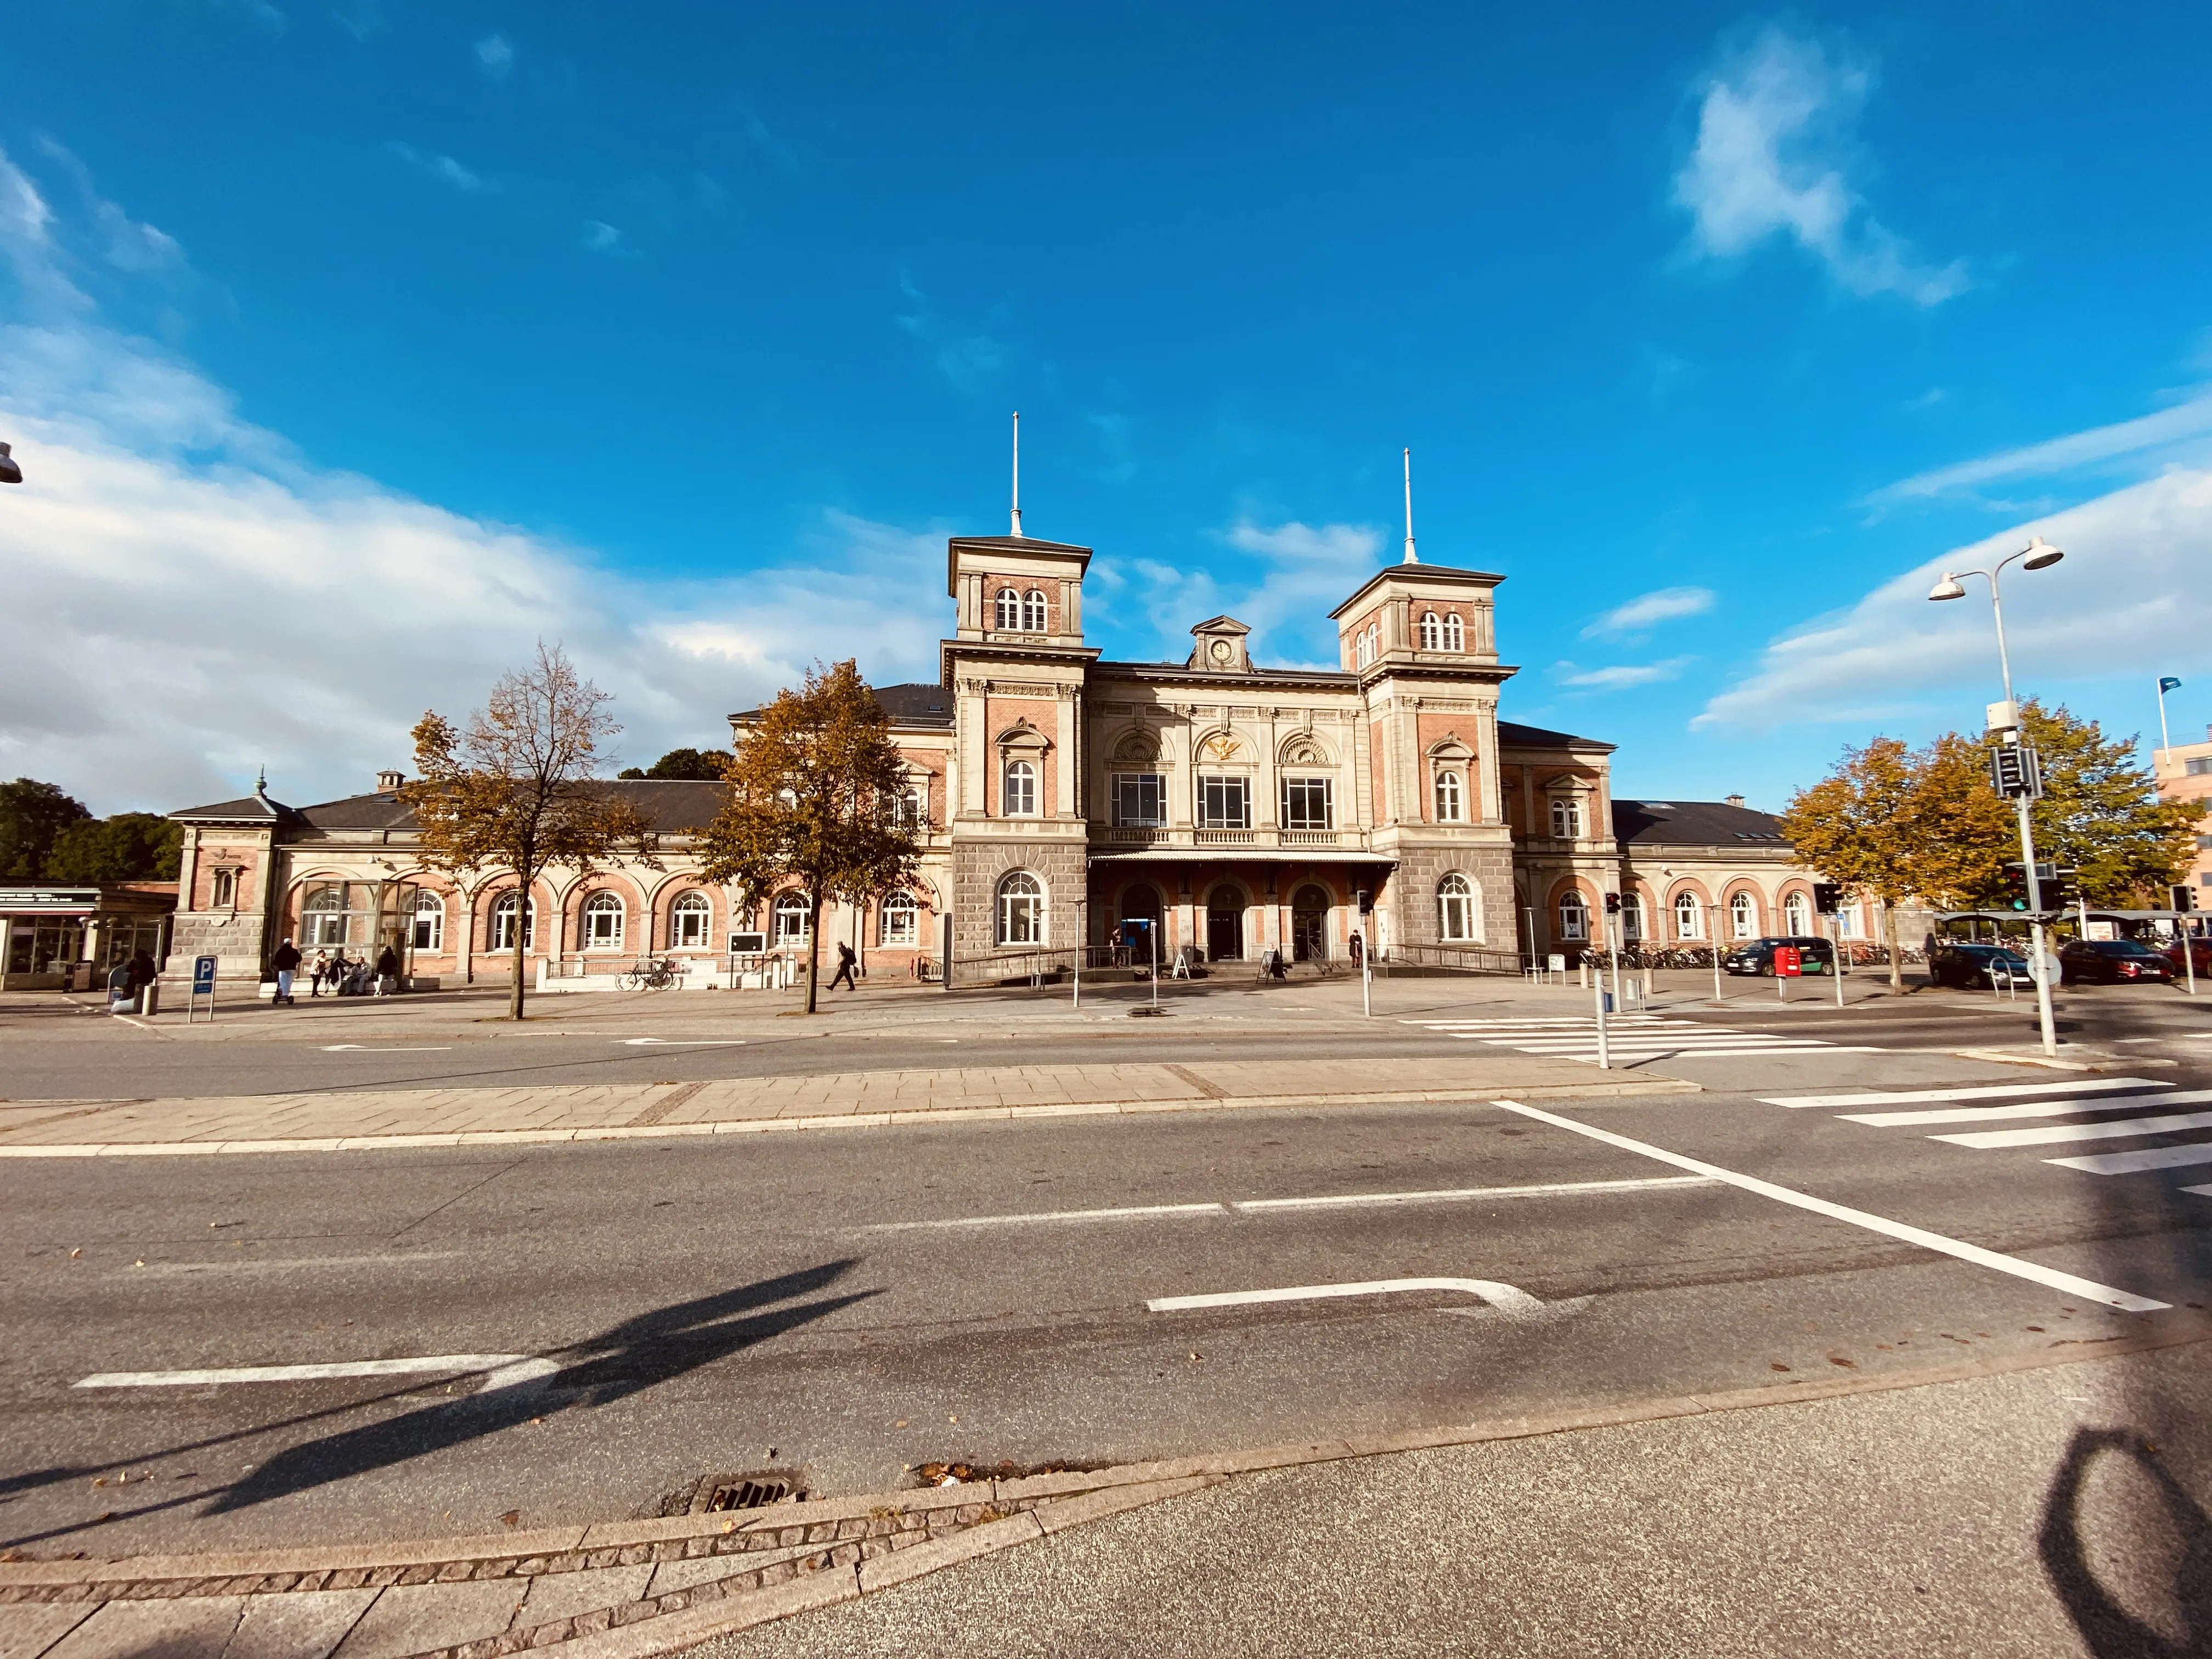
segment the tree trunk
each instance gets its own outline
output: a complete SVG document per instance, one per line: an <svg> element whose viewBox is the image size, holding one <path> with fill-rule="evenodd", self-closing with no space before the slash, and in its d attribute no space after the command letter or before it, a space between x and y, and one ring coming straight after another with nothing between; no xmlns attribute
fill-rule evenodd
<svg viewBox="0 0 2212 1659"><path fill-rule="evenodd" d="M1883 899L1885 929L1887 945L1889 981L1892 990L1901 994L1903 988L1902 967L1895 908L1888 900Z"/></svg>
<svg viewBox="0 0 2212 1659"><path fill-rule="evenodd" d="M512 958L509 1018L519 1022L524 1018L526 954L530 935L529 896L526 889L520 889Z"/></svg>
<svg viewBox="0 0 2212 1659"><path fill-rule="evenodd" d="M818 886L809 889L810 921L808 941L806 1012L811 1015L817 1012L817 988L819 951L820 918L823 902Z"/></svg>

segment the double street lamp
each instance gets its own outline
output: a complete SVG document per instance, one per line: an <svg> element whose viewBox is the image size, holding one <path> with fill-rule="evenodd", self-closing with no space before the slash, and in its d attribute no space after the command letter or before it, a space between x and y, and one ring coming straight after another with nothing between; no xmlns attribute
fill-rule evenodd
<svg viewBox="0 0 2212 1659"><path fill-rule="evenodd" d="M1966 574L1984 576L1990 584L2005 702L1992 711L1988 727L2006 744L2019 745L2022 739L2002 615L2000 579L2002 569L2018 561L2027 571L2042 570L2057 564L2064 557L2062 550L2045 543L2039 535L2033 537L2029 544L1989 568L1947 573L1927 597L1933 602L1966 598L1966 591L1957 578ZM2040 794L2039 779L2033 765L2024 765L2017 774L2024 781L2013 793L2027 890L2041 1044L2045 1055L2055 1055L2057 1046L2050 983L2051 968L2041 914L2043 907L2030 815L2031 793Z"/></svg>

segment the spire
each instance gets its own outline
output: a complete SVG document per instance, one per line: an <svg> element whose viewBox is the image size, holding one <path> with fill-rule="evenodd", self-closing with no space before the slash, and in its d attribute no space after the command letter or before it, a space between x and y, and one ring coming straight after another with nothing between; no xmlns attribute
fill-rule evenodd
<svg viewBox="0 0 2212 1659"><path fill-rule="evenodd" d="M1019 413L1014 410L1012 417L1012 489L1010 536L1017 539L1024 538L1019 497Z"/></svg>
<svg viewBox="0 0 2212 1659"><path fill-rule="evenodd" d="M258 769L254 793L257 799L266 801L266 782L265 764Z"/></svg>
<svg viewBox="0 0 2212 1659"><path fill-rule="evenodd" d="M1404 544L1403 563L1417 565L1419 562L1416 551L1413 532L1411 499L1410 448L1404 450L1404 488L1406 532Z"/></svg>

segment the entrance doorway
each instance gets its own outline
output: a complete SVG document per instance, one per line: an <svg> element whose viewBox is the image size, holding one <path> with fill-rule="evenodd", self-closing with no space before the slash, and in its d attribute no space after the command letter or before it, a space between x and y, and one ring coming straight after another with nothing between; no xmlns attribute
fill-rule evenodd
<svg viewBox="0 0 2212 1659"><path fill-rule="evenodd" d="M1237 888L1225 884L1215 887L1209 897L1207 914L1207 959L1212 961L1238 960L1244 955L1243 936L1243 896Z"/></svg>
<svg viewBox="0 0 2212 1659"><path fill-rule="evenodd" d="M1308 884L1298 889L1292 899L1291 927L1292 958L1293 962L1324 962L1328 956L1327 930L1329 906L1328 894L1317 886Z"/></svg>

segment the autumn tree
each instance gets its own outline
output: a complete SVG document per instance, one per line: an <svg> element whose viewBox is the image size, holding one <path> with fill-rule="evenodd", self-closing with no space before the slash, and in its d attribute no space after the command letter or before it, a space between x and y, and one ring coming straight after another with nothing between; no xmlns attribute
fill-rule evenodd
<svg viewBox="0 0 2212 1659"><path fill-rule="evenodd" d="M724 775L724 756L716 751L708 751L691 747L681 747L668 751L647 769L625 769L617 775L624 780L696 781L720 781Z"/></svg>
<svg viewBox="0 0 2212 1659"><path fill-rule="evenodd" d="M1854 893L1874 896L1883 904L1891 987L1903 988L1894 908L1917 891L1917 857L1922 832L1917 758L1902 740L1878 736L1859 749L1848 749L1830 776L1796 793L1781 817L1783 833L1794 846L1796 863L1810 866Z"/></svg>
<svg viewBox="0 0 2212 1659"><path fill-rule="evenodd" d="M2202 804L2159 799L2151 771L2136 762L2137 738L2106 738L2097 721L2075 718L2063 706L2048 710L2033 699L2021 704L2022 732L2039 757L2045 793L2030 809L2039 860L2075 868L2083 896L2091 906L2165 908L2169 884L2181 879L2193 860L2192 840Z"/></svg>
<svg viewBox="0 0 2212 1659"><path fill-rule="evenodd" d="M412 732L419 778L402 787L399 799L413 811L420 833L420 858L431 867L455 873L484 872L515 877L518 909L514 932L509 1018L523 1018L529 909L534 883L547 868L559 866L586 876L619 849L634 860L659 868L651 825L639 811L594 777L599 747L621 730L605 710L611 696L579 676L562 649L540 642L532 667L506 673L494 685L485 705L460 726L428 711Z"/></svg>
<svg viewBox="0 0 2212 1659"><path fill-rule="evenodd" d="M898 805L908 785L887 714L850 659L808 672L801 689L786 690L748 721L726 767L730 798L701 838L702 870L709 879L734 883L746 904L757 904L786 882L797 881L808 902L807 1012L817 1011L820 913L830 898L860 903L915 879L921 845Z"/></svg>

